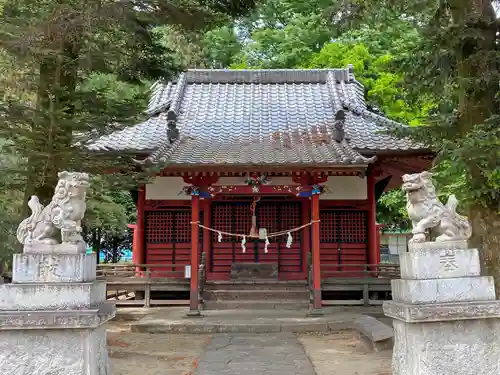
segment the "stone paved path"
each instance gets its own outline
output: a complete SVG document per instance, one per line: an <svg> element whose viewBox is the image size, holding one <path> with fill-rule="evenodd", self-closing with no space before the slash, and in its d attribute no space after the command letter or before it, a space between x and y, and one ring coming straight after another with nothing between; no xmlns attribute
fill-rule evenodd
<svg viewBox="0 0 500 375"><path fill-rule="evenodd" d="M275 334L216 334L207 348L198 365L195 375L316 375L313 367L301 344L293 333L277 333Z"/></svg>

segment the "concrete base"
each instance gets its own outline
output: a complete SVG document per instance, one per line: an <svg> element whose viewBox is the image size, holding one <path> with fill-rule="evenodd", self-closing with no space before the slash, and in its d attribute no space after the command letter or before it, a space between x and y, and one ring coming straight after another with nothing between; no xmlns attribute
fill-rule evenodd
<svg viewBox="0 0 500 375"><path fill-rule="evenodd" d="M114 304L106 302L106 282L95 280L95 255L78 254L76 244L73 253L67 248L74 246L62 244L58 249L62 251L57 254L45 253L46 247L41 246L34 252L14 255L14 264L13 283L0 285L0 374L18 375L110 375L108 364L106 341L106 331L103 324L115 316L116 308Z"/></svg>
<svg viewBox="0 0 500 375"><path fill-rule="evenodd" d="M14 254L13 259L13 282L18 283L51 282L55 283L82 282L92 281L96 279L96 254L55 254L33 253L25 254Z"/></svg>
<svg viewBox="0 0 500 375"><path fill-rule="evenodd" d="M395 334L392 366L392 375L500 375L500 326L500 319L482 319L478 320L454 321L426 323L407 323L396 319L393 323Z"/></svg>
<svg viewBox="0 0 500 375"><path fill-rule="evenodd" d="M495 318L500 319L500 301L459 302L436 304L410 304L394 301L384 301L383 308L385 315L391 318L400 320L409 323L418 323L459 320L482 319L488 319Z"/></svg>
<svg viewBox="0 0 500 375"><path fill-rule="evenodd" d="M106 343L106 330L103 326L92 329L40 330L32 331L21 330L17 331L0 331L0 365L2 374L19 375L111 375L108 362Z"/></svg>
<svg viewBox="0 0 500 375"><path fill-rule="evenodd" d="M323 316L324 314L324 310L321 308L311 308L308 313L307 316L314 317Z"/></svg>
<svg viewBox="0 0 500 375"><path fill-rule="evenodd" d="M440 279L414 280L406 279L391 280L392 294L393 300L412 304L433 303L458 302L469 301L490 301L495 300L495 291L493 278L489 276L480 276L476 277L467 277Z"/></svg>
<svg viewBox="0 0 500 375"><path fill-rule="evenodd" d="M189 310L186 315L187 317L191 318L202 317L202 315L200 311L201 310Z"/></svg>
<svg viewBox="0 0 500 375"><path fill-rule="evenodd" d="M33 254L39 253L52 254L86 254L86 245L82 240L81 242L73 243L49 244L44 244L24 245L23 250L24 253Z"/></svg>
<svg viewBox="0 0 500 375"><path fill-rule="evenodd" d="M462 249L454 250L446 249L421 248L400 255L401 279L432 279L462 277L472 277L480 275L480 263L478 249Z"/></svg>
<svg viewBox="0 0 500 375"><path fill-rule="evenodd" d="M96 281L89 283L62 283L4 284L0 286L0 310L44 310L67 309L78 309L83 308L88 309L98 304L106 299L106 285L105 281Z"/></svg>
<svg viewBox="0 0 500 375"><path fill-rule="evenodd" d="M354 328L361 333L364 340L368 342L375 352L377 352L392 348L393 344L393 334L394 336L393 328L370 316L363 315L354 320Z"/></svg>
<svg viewBox="0 0 500 375"><path fill-rule="evenodd" d="M324 315L313 317L307 316L307 309L293 310L243 310L245 309L204 311L202 317L186 317L186 307L172 307L168 309L162 308L145 309L141 308L127 308L119 309L117 319L132 321L131 326L132 332L151 333L251 333L302 332L326 332L353 329L353 320L364 313L372 314L376 316L383 316L380 307L324 307Z"/></svg>
<svg viewBox="0 0 500 375"><path fill-rule="evenodd" d="M393 318L394 336L392 375L500 375L500 301L495 301L495 289L492 277L476 276L480 273L478 252L474 249L467 249L466 240L445 242L414 243L409 245L409 253L402 257L402 279L391 281L393 301L384 301L383 308L386 316Z"/></svg>

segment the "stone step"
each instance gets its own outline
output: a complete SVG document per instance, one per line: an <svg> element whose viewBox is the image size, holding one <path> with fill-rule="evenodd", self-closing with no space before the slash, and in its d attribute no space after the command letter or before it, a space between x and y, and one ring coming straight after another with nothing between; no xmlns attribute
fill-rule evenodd
<svg viewBox="0 0 500 375"><path fill-rule="evenodd" d="M307 290L307 283L304 281L268 281L264 280L252 281L248 280L244 281L239 280L237 281L208 281L204 286L204 290L300 290Z"/></svg>
<svg viewBox="0 0 500 375"><path fill-rule="evenodd" d="M309 303L307 301L301 302L297 301L279 300L270 300L264 301L256 300L234 301L213 301L209 300L203 302L203 308L207 310L237 309L254 310L280 309L285 310L291 310L306 309L309 307Z"/></svg>
<svg viewBox="0 0 500 375"><path fill-rule="evenodd" d="M307 301L309 297L309 293L310 292L303 288L298 290L288 290L284 289L270 290L219 290L205 291L203 294L205 300L229 301L252 300L274 300L278 299L283 300L303 300Z"/></svg>

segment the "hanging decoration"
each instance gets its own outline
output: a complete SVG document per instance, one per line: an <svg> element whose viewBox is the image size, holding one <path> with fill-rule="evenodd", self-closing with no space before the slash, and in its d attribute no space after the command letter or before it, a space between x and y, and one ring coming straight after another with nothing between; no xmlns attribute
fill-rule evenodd
<svg viewBox="0 0 500 375"><path fill-rule="evenodd" d="M293 240L293 238L290 232L289 233L288 231L287 236L286 248L290 248L292 244Z"/></svg>
<svg viewBox="0 0 500 375"><path fill-rule="evenodd" d="M194 185L187 185L182 188L182 190L177 194L180 195L182 194L191 196L195 195L199 196L200 194L199 187Z"/></svg>
<svg viewBox="0 0 500 375"><path fill-rule="evenodd" d="M252 191L256 193L260 191L259 186L269 184L272 180L265 175L249 174L247 174L247 178L245 180L245 184L246 184L252 187Z"/></svg>
<svg viewBox="0 0 500 375"><path fill-rule="evenodd" d="M325 190L324 186L317 184L316 184L312 186L312 189L311 194L314 195L318 194L322 194L326 191Z"/></svg>
<svg viewBox="0 0 500 375"><path fill-rule="evenodd" d="M287 235L286 247L290 248L293 242L293 238L291 233L298 231L320 221L321 220L313 220L313 221L298 227L283 231L266 234L265 239L265 252L268 253L268 246L270 243L269 238L272 238ZM214 232L218 234L218 241L221 242L222 240L222 235L233 237L241 237L242 239L241 244L243 254L246 252L246 241L247 237L252 238L260 238L258 233L256 236L250 235L226 232L211 228L203 225L198 222L191 222L191 224L195 224L204 229Z"/></svg>
<svg viewBox="0 0 500 375"><path fill-rule="evenodd" d="M266 235L265 240L264 251L267 255L268 251L268 247L270 243L269 239Z"/></svg>
<svg viewBox="0 0 500 375"><path fill-rule="evenodd" d="M244 253L246 252L246 237L244 234L243 237L241 244L243 254Z"/></svg>

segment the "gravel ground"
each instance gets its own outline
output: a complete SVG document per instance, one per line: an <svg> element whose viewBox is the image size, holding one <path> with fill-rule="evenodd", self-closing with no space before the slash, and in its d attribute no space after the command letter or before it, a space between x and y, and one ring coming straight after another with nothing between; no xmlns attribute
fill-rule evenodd
<svg viewBox="0 0 500 375"><path fill-rule="evenodd" d="M199 359L204 352L211 339L211 335L182 335L131 333L128 326L123 323L111 322L108 327L108 351L111 364L112 375L192 375L197 367Z"/></svg>
<svg viewBox="0 0 500 375"><path fill-rule="evenodd" d="M328 334L307 334L299 335L299 339L313 364L317 375L391 375L391 351L389 350L377 353L373 352L365 342L361 340L359 332L353 331L342 331Z"/></svg>
<svg viewBox="0 0 500 375"><path fill-rule="evenodd" d="M212 340L212 335L204 334L161 334L131 333L128 324L123 322L109 322L108 327L108 349L113 375L194 375L201 357ZM353 331L342 331L328 334L299 334L298 338L313 365L317 375L391 375L391 351L375 353L361 340L359 334Z"/></svg>

